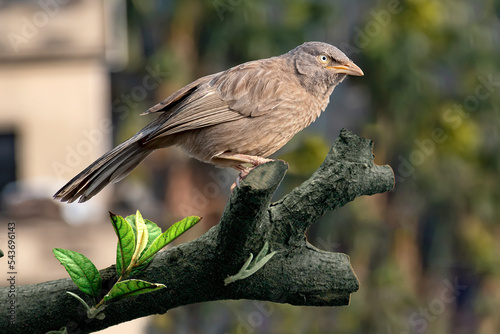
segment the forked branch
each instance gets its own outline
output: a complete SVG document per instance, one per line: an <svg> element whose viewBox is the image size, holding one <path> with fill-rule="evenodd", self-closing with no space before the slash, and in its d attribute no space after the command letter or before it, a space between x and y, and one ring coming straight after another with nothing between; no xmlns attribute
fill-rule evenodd
<svg viewBox="0 0 500 334"><path fill-rule="evenodd" d="M129 298L110 305L106 309L105 320L88 319L84 310L76 299L67 295L65 291L80 292L69 278L26 286L17 287L16 308L16 324L10 325L7 317L0 317L0 333L43 333L65 327L71 332L88 333L147 315L164 313L170 309L193 303L226 299L252 299L299 305L330 306L348 305L350 294L358 290L359 284L346 255L319 250L307 243L304 232L328 210L334 210L362 195L370 195L391 190L394 184L394 176L390 166L378 166L373 163L372 141L357 136L346 130L342 130L325 160L318 170L305 182L276 203L271 203L271 198L281 182L288 167L283 161L274 161L256 167L231 195L219 224L195 240L159 253L140 279L165 284L167 288L151 293ZM257 255L266 242L275 256L266 258L267 263L250 276L225 285L225 279L238 273L250 254ZM102 278L110 284L116 279L114 267L101 270ZM9 288L1 288L0 294L1 305L7 305Z"/></svg>

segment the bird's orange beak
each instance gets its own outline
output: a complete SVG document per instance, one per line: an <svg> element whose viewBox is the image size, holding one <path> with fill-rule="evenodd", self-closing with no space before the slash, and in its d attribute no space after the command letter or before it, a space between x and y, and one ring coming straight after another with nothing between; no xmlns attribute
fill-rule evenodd
<svg viewBox="0 0 500 334"><path fill-rule="evenodd" d="M363 76L364 74L362 70L355 64L353 62L349 61L349 62L343 65L332 66L328 66L327 68L332 69L337 73L343 73L349 75L359 76Z"/></svg>

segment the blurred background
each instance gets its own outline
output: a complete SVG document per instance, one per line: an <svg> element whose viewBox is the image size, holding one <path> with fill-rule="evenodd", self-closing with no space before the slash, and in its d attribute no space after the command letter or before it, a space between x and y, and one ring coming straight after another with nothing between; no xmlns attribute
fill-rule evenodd
<svg viewBox="0 0 500 334"><path fill-rule="evenodd" d="M50 251L56 246L83 252L101 269L114 263L115 236L107 217L107 210L126 216L139 209L145 217L165 228L187 215L203 215L203 221L181 238L179 243L195 238L217 224L237 173L199 163L175 148L155 152L127 178L84 204L60 204L50 199L54 192L108 149L128 138L155 117L138 115L196 78L248 61L282 54L306 41L324 41L337 46L364 70L365 77L351 77L334 90L329 107L318 121L299 134L276 155L290 163L290 169L275 198L279 198L308 178L317 169L342 127L373 140L376 164L391 164L397 178L394 192L361 198L324 217L308 231L308 240L320 249L348 254L360 282L360 290L352 295L349 307L329 308L300 307L253 301L222 301L181 307L159 316L141 319L103 331L149 333L492 333L500 333L500 184L500 0L325 1L285 0L188 0L178 1L128 0L0 0L0 229L0 248L6 250L8 221L16 224L18 284L29 284L67 276ZM6 258L0 264L6 276Z"/></svg>

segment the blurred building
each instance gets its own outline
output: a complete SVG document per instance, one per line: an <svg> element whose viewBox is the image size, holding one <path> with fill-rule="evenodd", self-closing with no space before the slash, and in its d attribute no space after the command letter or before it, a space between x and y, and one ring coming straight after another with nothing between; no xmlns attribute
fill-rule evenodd
<svg viewBox="0 0 500 334"><path fill-rule="evenodd" d="M109 72L123 67L127 59L127 39L125 2L121 0L26 0L22 1L0 0L0 191L14 191L18 196L10 196L10 200L15 199L49 198L56 190L109 148L111 144L112 127L110 109L110 85Z"/></svg>

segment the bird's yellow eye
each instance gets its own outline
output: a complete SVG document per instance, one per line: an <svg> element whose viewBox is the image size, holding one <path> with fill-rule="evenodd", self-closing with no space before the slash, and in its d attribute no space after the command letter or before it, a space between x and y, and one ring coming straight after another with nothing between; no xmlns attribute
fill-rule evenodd
<svg viewBox="0 0 500 334"><path fill-rule="evenodd" d="M320 62L325 63L328 61L328 56L327 56L323 54L319 56L319 58Z"/></svg>

